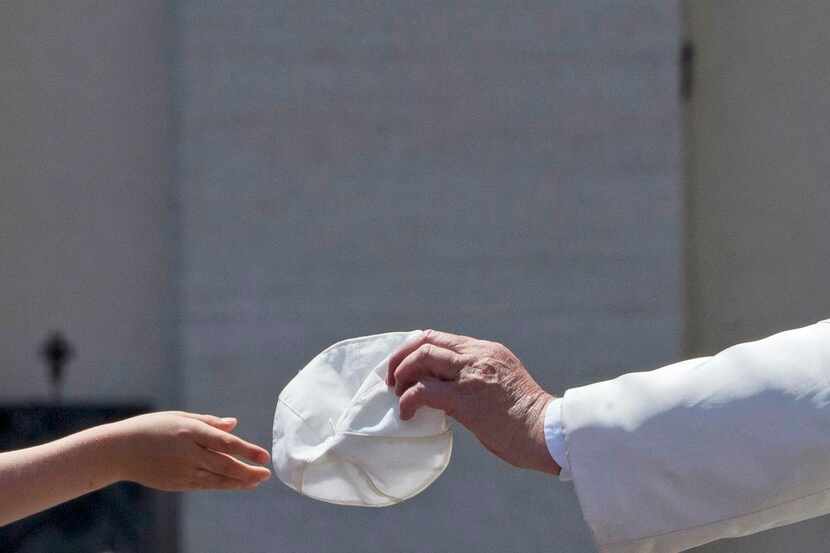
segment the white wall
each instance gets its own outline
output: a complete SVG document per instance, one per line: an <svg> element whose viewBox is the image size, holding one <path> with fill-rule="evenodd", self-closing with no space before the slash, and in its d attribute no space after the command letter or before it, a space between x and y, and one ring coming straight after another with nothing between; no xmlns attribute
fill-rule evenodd
<svg viewBox="0 0 830 553"><path fill-rule="evenodd" d="M184 396L189 408L239 416L242 435L268 444L277 393L310 358L337 339L376 332L432 326L507 342L546 387L556 391L637 369L653 368L678 358L681 338L679 138L676 74L679 21L675 2L408 2L194 2L180 3L181 186L183 213L183 272ZM235 552L544 551L590 552L592 547L571 486L499 463L459 428L450 468L427 492L399 506L380 510L348 509L303 499L275 480L252 494L191 494L184 500L184 547L191 553Z"/></svg>
<svg viewBox="0 0 830 553"><path fill-rule="evenodd" d="M174 39L165 1L52 3L19 0L0 6L0 195L0 358L4 379L0 399L44 398L47 382L34 352L47 330L62 327L80 350L66 383L69 398L150 398L162 405L176 397L176 337L182 336L182 403L189 408L240 416L242 435L267 445L275 396L297 369L335 339L384 330L433 326L504 341L516 351L545 386L554 391L675 360L680 352L680 202L676 82L677 10L674 2L533 2L519 6L496 2L339 4L328 2L180 2ZM592 550L572 489L541 475L514 470L488 455L461 430L448 473L421 496L394 509L344 509L305 500L274 481L253 494L191 494L186 499L183 523L187 552L452 550L477 551ZM177 50L173 87L176 117L170 118L169 56ZM170 124L181 116L180 143ZM174 149L181 153L173 176Z"/></svg>
<svg viewBox="0 0 830 553"><path fill-rule="evenodd" d="M171 20L163 0L98 2L92 1L54 2L39 0L14 0L0 3L0 329L0 401L46 400L48 389L45 369L36 352L49 330L62 329L76 347L78 355L66 374L66 399L134 399L171 405L176 393L173 271L176 248L171 183L173 146L170 111Z"/></svg>
<svg viewBox="0 0 830 553"><path fill-rule="evenodd" d="M697 49L693 99L685 111L686 123L688 230L688 347L690 355L711 354L731 344L830 317L830 124L830 33L830 4L821 0L782 2L770 0L692 0L685 3L687 30ZM826 551L830 538L830 521L825 517L812 521L696 549L702 553L765 553Z"/></svg>
<svg viewBox="0 0 830 553"><path fill-rule="evenodd" d="M689 347L692 353L709 353L738 340L760 336L778 330L830 317L830 126L827 119L830 114L830 33L830 4L819 0L794 2L697 0L686 3L688 24L698 52L694 96L687 110L687 171L689 267Z"/></svg>

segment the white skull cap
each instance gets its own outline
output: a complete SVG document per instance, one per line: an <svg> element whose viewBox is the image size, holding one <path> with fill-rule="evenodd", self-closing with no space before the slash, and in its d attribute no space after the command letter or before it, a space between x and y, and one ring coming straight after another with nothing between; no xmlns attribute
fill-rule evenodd
<svg viewBox="0 0 830 553"><path fill-rule="evenodd" d="M452 434L443 411L422 407L409 422L399 418L398 398L385 382L390 356L404 345L418 339L423 333L419 331L396 332L350 339L336 343L319 354L292 379L278 397L273 428L273 462L276 474L285 484L302 494L320 500L337 504L374 507L389 506L415 496L431 484L448 466L452 448Z"/></svg>

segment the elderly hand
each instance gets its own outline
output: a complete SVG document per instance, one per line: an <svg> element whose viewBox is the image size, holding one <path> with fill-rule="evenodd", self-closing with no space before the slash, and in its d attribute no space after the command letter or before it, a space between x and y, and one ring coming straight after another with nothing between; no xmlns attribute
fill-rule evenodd
<svg viewBox="0 0 830 553"><path fill-rule="evenodd" d="M266 467L249 465L236 457L243 458L256 463L266 463L270 459L267 451L230 433L237 424L236 419L180 412L160 412L134 417L111 425L111 431L116 443L120 479L133 481L149 487L167 491L180 491L204 489L252 489L270 477L270 472Z"/></svg>
<svg viewBox="0 0 830 553"><path fill-rule="evenodd" d="M548 451L544 435L544 418L547 405L553 398L536 383L516 356L501 344L427 329L419 340L402 348L390 358L386 382L400 398L400 416L404 420L411 418L419 407L427 406L441 410L458 421L473 433L488 450L514 466L558 474L560 470Z"/></svg>

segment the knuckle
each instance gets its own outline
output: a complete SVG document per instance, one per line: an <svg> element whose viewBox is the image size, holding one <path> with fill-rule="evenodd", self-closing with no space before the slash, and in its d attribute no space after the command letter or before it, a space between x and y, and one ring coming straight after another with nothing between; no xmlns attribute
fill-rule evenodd
<svg viewBox="0 0 830 553"><path fill-rule="evenodd" d="M416 361L422 362L428 358L431 354L433 347L431 344L422 344L418 349L416 355Z"/></svg>
<svg viewBox="0 0 830 553"><path fill-rule="evenodd" d="M496 363L491 358L484 358L478 360L472 365L471 370L464 374L463 383L471 386L478 387L482 386L487 383L492 383L498 378L498 371Z"/></svg>
<svg viewBox="0 0 830 553"><path fill-rule="evenodd" d="M493 383L498 380L499 372L497 367L495 363L490 362L482 364L479 370L479 376L482 382L489 383Z"/></svg>
<svg viewBox="0 0 830 553"><path fill-rule="evenodd" d="M193 437L194 433L192 428L188 426L180 426L174 430L174 434L177 438L184 439L189 439Z"/></svg>
<svg viewBox="0 0 830 553"><path fill-rule="evenodd" d="M487 342L487 346L490 352L496 354L500 354L504 352L507 348L502 344L498 342L494 342L490 341L492 342Z"/></svg>

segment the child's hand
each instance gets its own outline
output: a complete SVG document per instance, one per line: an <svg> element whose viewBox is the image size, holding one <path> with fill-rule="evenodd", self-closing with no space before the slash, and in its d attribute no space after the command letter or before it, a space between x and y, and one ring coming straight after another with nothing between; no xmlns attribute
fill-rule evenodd
<svg viewBox="0 0 830 553"><path fill-rule="evenodd" d="M133 481L149 487L167 491L181 491L201 489L252 489L271 476L266 467L248 465L235 457L263 464L269 461L268 452L229 433L237 424L236 419L171 411L142 415L112 424L110 430L118 479Z"/></svg>

